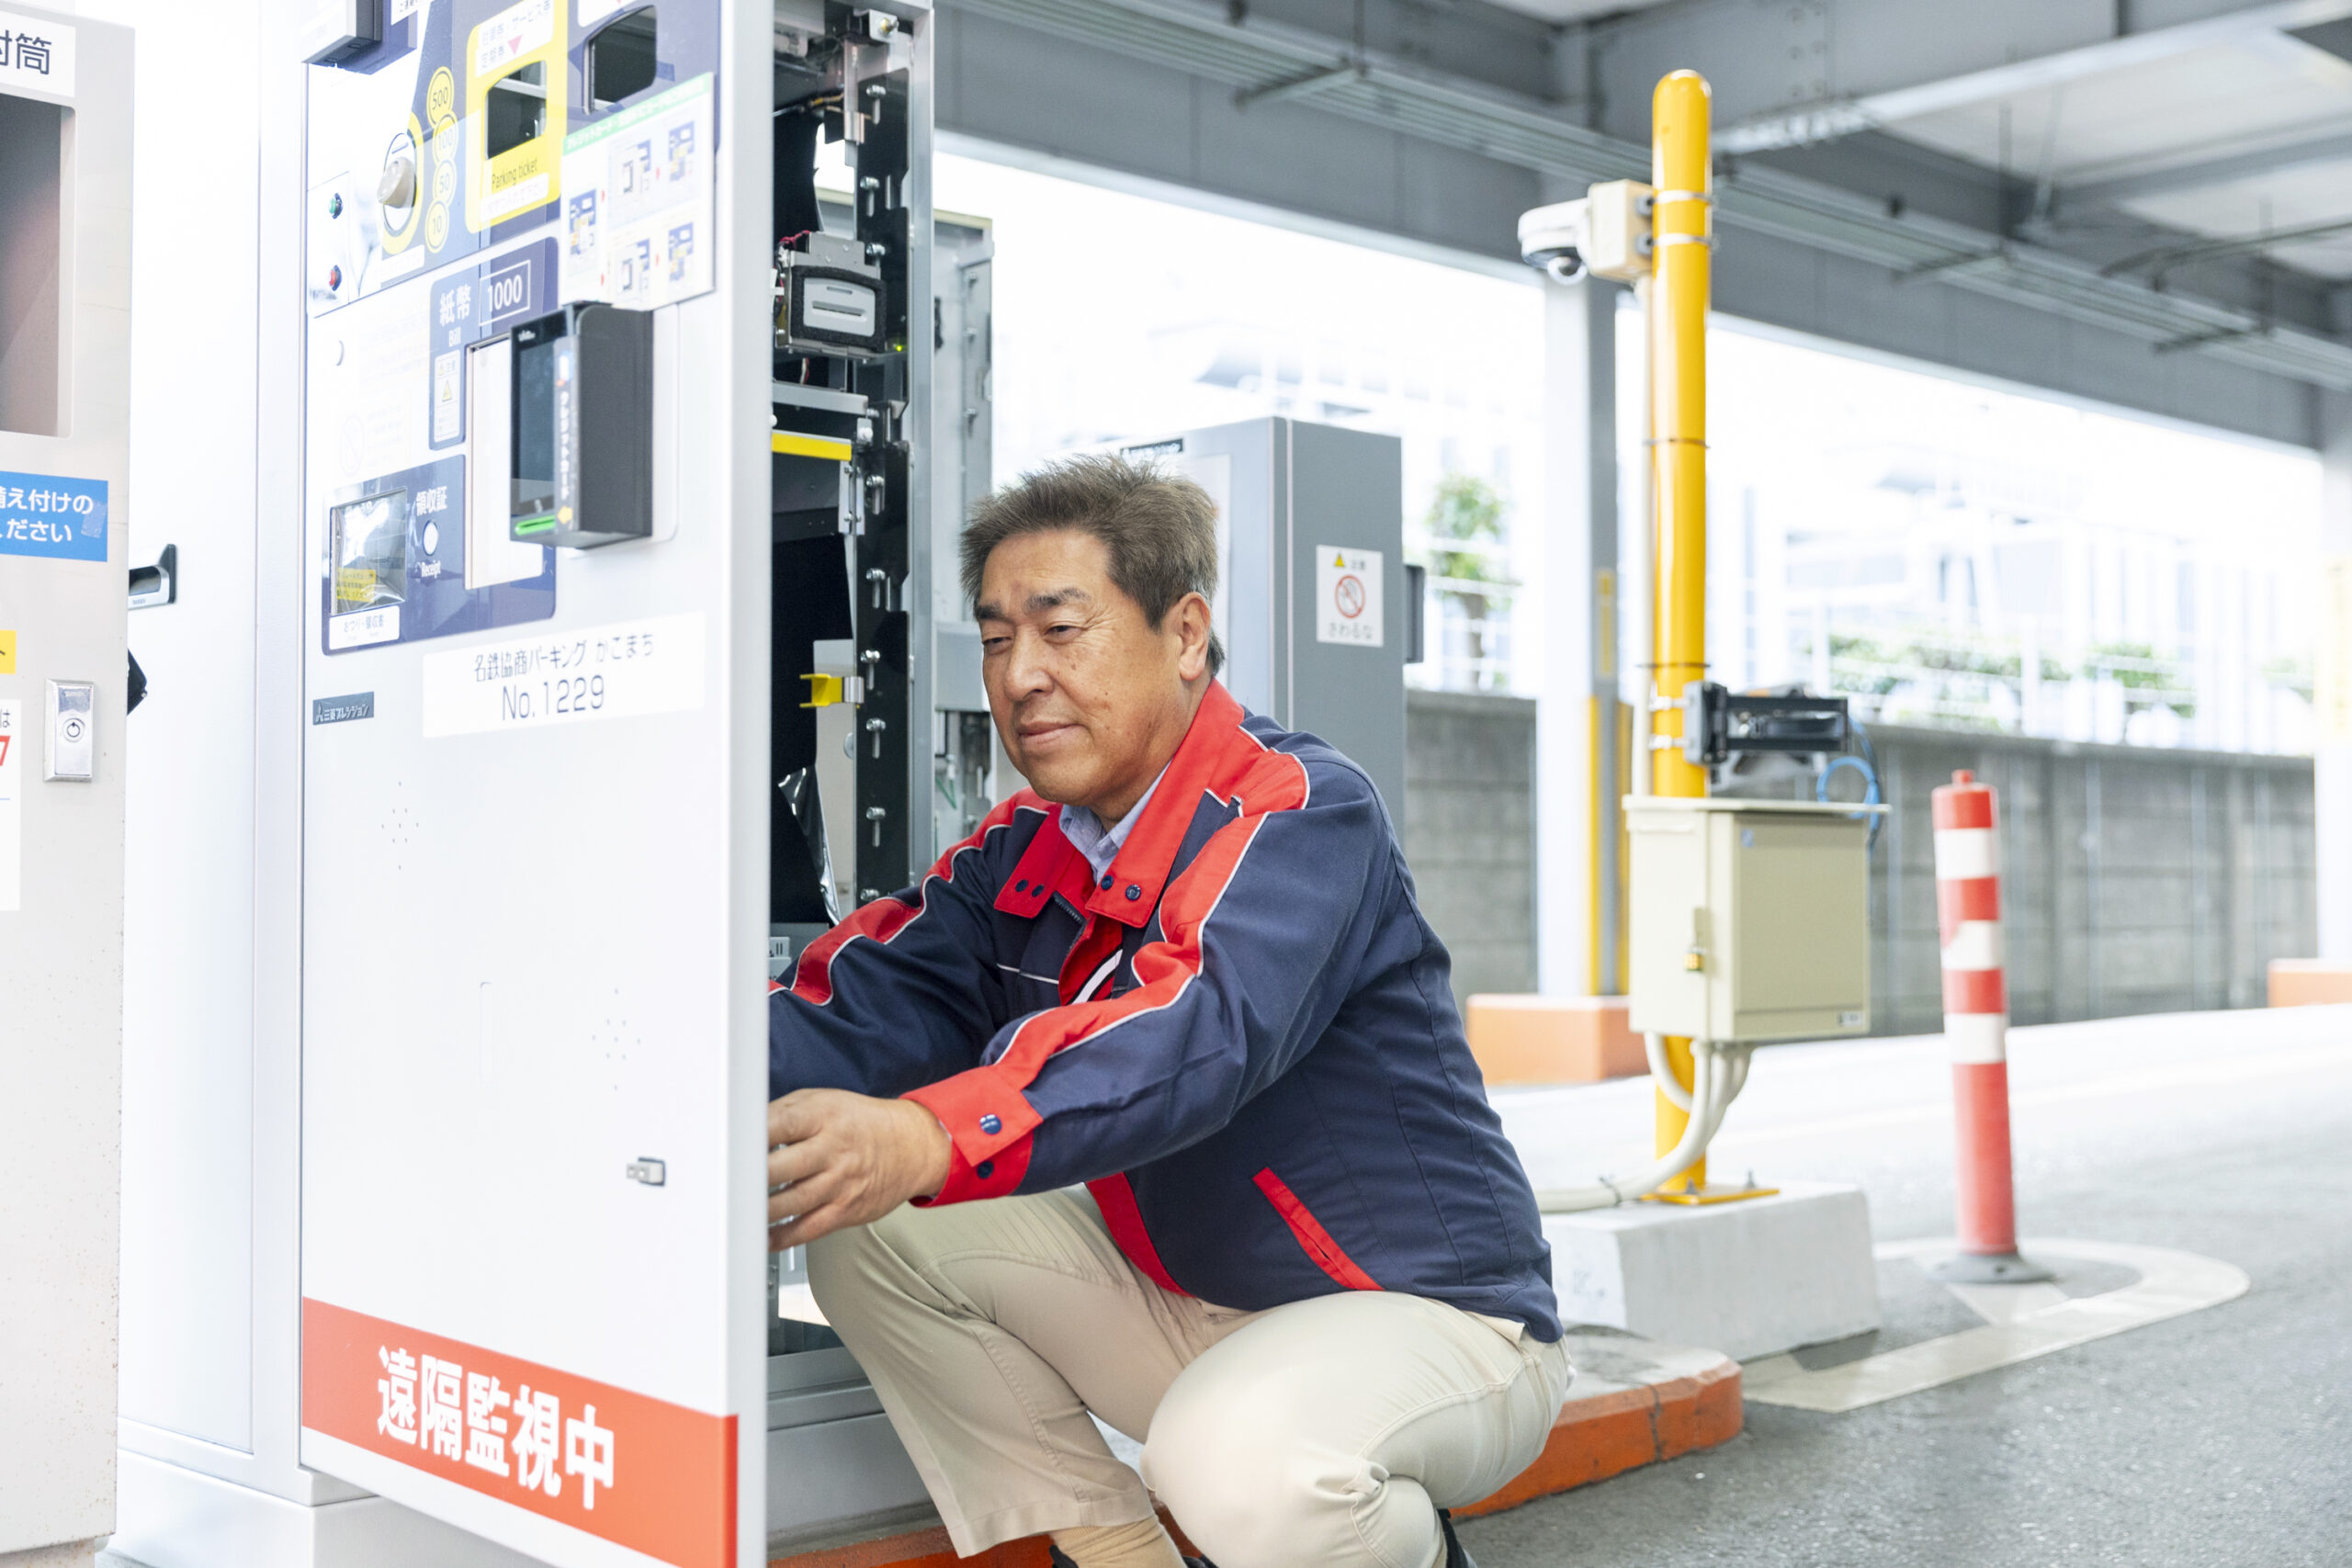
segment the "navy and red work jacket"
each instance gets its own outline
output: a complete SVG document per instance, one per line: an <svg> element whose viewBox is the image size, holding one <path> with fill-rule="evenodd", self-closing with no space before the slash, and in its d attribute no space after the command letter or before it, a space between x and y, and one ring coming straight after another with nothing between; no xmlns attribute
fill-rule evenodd
<svg viewBox="0 0 2352 1568"><path fill-rule="evenodd" d="M1421 914L1388 814L1365 773L1319 739L1250 716L1215 682L1140 818L1101 879L1058 828L1058 809L1025 789L1000 806L916 886L869 903L806 950L790 985L771 987L771 1094L822 1086L917 1100L939 1117L955 1147L942 1203L1088 1184L1122 1251L1158 1283L1233 1309L1258 1310L1341 1290L1396 1290L1521 1323L1547 1342L1562 1332L1531 1184L1487 1099L1451 996L1447 953Z"/></svg>

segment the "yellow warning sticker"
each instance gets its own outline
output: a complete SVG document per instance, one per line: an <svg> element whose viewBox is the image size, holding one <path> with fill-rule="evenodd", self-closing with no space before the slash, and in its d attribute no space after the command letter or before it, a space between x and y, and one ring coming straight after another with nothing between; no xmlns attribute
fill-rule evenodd
<svg viewBox="0 0 2352 1568"><path fill-rule="evenodd" d="M0 674L12 674L16 672L17 634L14 630L0 630Z"/></svg>

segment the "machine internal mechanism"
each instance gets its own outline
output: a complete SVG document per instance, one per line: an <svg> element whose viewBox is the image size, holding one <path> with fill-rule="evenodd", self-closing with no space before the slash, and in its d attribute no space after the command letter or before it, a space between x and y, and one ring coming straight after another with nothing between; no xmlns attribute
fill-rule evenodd
<svg viewBox="0 0 2352 1568"><path fill-rule="evenodd" d="M932 786L927 696L920 692L907 603L911 527L922 515L915 414L928 403L929 342L910 342L909 301L930 295L931 212L912 199L925 183L910 177L927 157L928 128L911 109L914 51L897 19L881 12L830 9L821 27L778 31L772 233L775 250L771 467L775 567L771 921L806 940L848 908L909 884L927 856ZM841 146L852 178L848 199L816 188L820 146ZM831 738L845 724L849 745Z"/></svg>

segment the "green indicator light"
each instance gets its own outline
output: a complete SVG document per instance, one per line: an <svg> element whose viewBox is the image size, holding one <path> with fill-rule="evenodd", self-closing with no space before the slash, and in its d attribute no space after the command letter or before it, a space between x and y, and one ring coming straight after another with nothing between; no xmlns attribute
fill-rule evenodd
<svg viewBox="0 0 2352 1568"><path fill-rule="evenodd" d="M550 531L557 525L554 514L544 514L537 517L514 521L511 526L511 534L517 536Z"/></svg>

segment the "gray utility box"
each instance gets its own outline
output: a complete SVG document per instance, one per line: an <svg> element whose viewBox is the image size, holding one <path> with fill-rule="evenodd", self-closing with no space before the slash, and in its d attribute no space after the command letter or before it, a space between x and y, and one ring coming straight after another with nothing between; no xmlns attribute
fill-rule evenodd
<svg viewBox="0 0 2352 1568"><path fill-rule="evenodd" d="M1869 1029L1868 819L1884 807L1757 800L1634 796L1623 800L1631 846L1631 1027L1637 1031L1693 1039L1752 1042L1858 1034Z"/></svg>
<svg viewBox="0 0 2352 1568"><path fill-rule="evenodd" d="M1212 615L1229 657L1222 682L1247 709L1323 739L1362 767L1379 790L1392 817L1402 818L1405 766L1405 671L1414 615L1403 558L1402 443L1394 436L1277 417L1264 417L1116 448L1131 457L1151 459L1202 484L1218 508L1220 580Z"/></svg>

